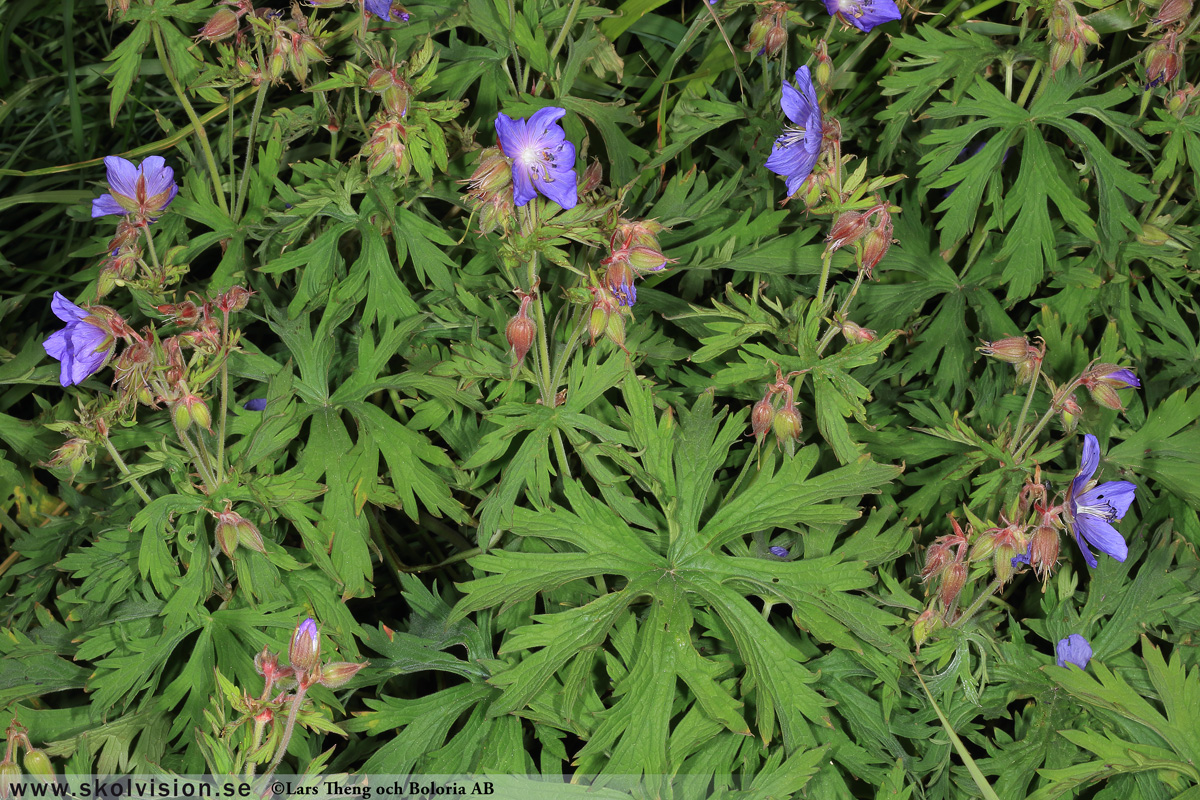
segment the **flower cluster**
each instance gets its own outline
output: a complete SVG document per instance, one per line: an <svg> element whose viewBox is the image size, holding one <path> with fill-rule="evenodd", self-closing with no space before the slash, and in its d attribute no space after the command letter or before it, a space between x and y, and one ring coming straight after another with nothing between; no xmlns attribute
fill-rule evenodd
<svg viewBox="0 0 1200 800"><path fill-rule="evenodd" d="M751 411L751 425L753 434L760 445L768 432L773 431L779 446L790 455L794 454L795 445L803 431L802 418L795 404L794 391L789 381L801 372L792 372L785 375L777 368L775 381L767 385L763 398L755 403Z"/></svg>

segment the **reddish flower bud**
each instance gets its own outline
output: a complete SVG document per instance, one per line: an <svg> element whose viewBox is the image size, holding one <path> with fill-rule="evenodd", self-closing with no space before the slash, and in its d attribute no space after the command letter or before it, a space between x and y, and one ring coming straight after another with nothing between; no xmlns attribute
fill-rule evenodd
<svg viewBox="0 0 1200 800"><path fill-rule="evenodd" d="M1044 521L1042 525L1037 528L1032 538L1030 552L1030 563L1039 576L1044 580L1048 577L1057 563L1060 550L1059 534L1057 528Z"/></svg>
<svg viewBox="0 0 1200 800"><path fill-rule="evenodd" d="M868 224L869 214L851 211L847 211L839 215L832 225L829 235L826 239L827 245L827 251L831 252L857 242L865 236L868 230Z"/></svg>
<svg viewBox="0 0 1200 800"><path fill-rule="evenodd" d="M1028 360L1031 347L1027 337L1007 337L1000 340L990 342L984 341L977 351L983 354L1011 364L1020 364Z"/></svg>
<svg viewBox="0 0 1200 800"><path fill-rule="evenodd" d="M536 327L534 322L528 318L528 308L533 296L522 293L520 310L508 323L506 329L506 337L512 351L516 357L516 364L520 364L532 346L536 332Z"/></svg>
<svg viewBox="0 0 1200 800"><path fill-rule="evenodd" d="M942 573L939 594L939 598L944 606L950 606L958 597L964 587L967 575L967 568L961 561L953 561L946 566Z"/></svg>
<svg viewBox="0 0 1200 800"><path fill-rule="evenodd" d="M578 187L578 194L583 195L596 190L600 185L602 181L602 169L598 159L593 158L592 162L588 166L584 171L582 179Z"/></svg>
<svg viewBox="0 0 1200 800"><path fill-rule="evenodd" d="M751 418L752 431L756 439L760 441L772 427L775 418L776 412L770 401L769 394L755 404L752 409Z"/></svg>
<svg viewBox="0 0 1200 800"><path fill-rule="evenodd" d="M227 7L219 7L194 38L212 43L222 41L234 35L239 27L239 17L233 10Z"/></svg>
<svg viewBox="0 0 1200 800"><path fill-rule="evenodd" d="M1170 31L1160 40L1151 45L1145 52L1146 84L1147 89L1171 82L1177 77L1182 67L1182 55L1176 31Z"/></svg>
<svg viewBox="0 0 1200 800"><path fill-rule="evenodd" d="M854 344L872 342L877 340L877 335L875 331L870 329L866 329L848 320L844 320L840 323L841 331L849 344Z"/></svg>
<svg viewBox="0 0 1200 800"><path fill-rule="evenodd" d="M1164 0L1151 20L1152 24L1160 26L1169 26L1186 19L1190 14L1193 4L1192 0Z"/></svg>
<svg viewBox="0 0 1200 800"><path fill-rule="evenodd" d="M329 689L341 687L348 682L363 668L367 666L368 662L360 663L334 662L323 668L317 682Z"/></svg>
<svg viewBox="0 0 1200 800"><path fill-rule="evenodd" d="M884 209L880 222L868 232L864 240L862 266L866 272L866 276L870 278L873 270L883 258L893 242L893 224L889 213Z"/></svg>
<svg viewBox="0 0 1200 800"><path fill-rule="evenodd" d="M230 313L235 313L243 310L247 307L249 298L256 293L239 286L233 286L229 290L217 296L216 303L217 308L223 312Z"/></svg>
<svg viewBox="0 0 1200 800"><path fill-rule="evenodd" d="M926 581L939 574L952 557L950 546L947 542L940 540L935 542L927 549L925 565L921 573L922 580Z"/></svg>
<svg viewBox="0 0 1200 800"><path fill-rule="evenodd" d="M1073 394L1064 400L1060 409L1061 419L1064 430L1068 433L1074 432L1078 419L1081 409Z"/></svg>

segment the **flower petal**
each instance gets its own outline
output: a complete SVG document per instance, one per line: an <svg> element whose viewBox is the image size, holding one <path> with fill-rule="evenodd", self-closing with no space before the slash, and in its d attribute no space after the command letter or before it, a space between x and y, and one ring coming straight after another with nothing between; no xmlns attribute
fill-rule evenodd
<svg viewBox="0 0 1200 800"><path fill-rule="evenodd" d="M532 182L528 171L521 168L515 163L512 171L514 204L518 207L522 207L531 201L536 197L537 193Z"/></svg>
<svg viewBox="0 0 1200 800"><path fill-rule="evenodd" d="M527 121L514 119L503 113L499 113L495 121L495 127L499 143L507 158L513 158L520 152Z"/></svg>
<svg viewBox="0 0 1200 800"><path fill-rule="evenodd" d="M93 200L92 209L92 219L107 215L125 215L129 212L120 205L118 201L110 194L106 193Z"/></svg>
<svg viewBox="0 0 1200 800"><path fill-rule="evenodd" d="M64 296L60 293L56 291L53 296L51 304L51 308L54 314L61 320L68 323L81 322L88 314L88 312L72 303ZM72 326L68 325L68 331Z"/></svg>
<svg viewBox="0 0 1200 800"><path fill-rule="evenodd" d="M1119 532L1102 518L1089 514L1081 514L1074 518L1072 525L1078 542L1080 535L1090 544L1119 562L1123 562L1128 554L1127 544ZM1095 561L1093 556L1089 561L1089 566L1096 567ZM1085 555L1091 555L1088 550L1084 547Z"/></svg>
<svg viewBox="0 0 1200 800"><path fill-rule="evenodd" d="M57 360L61 361L69 355L69 341L66 329L57 331L49 336L43 343L43 346L48 355Z"/></svg>
<svg viewBox="0 0 1200 800"><path fill-rule="evenodd" d="M1141 384L1135 373L1131 370L1127 368L1122 368L1108 375L1106 379L1112 381L1123 383L1126 387L1139 388Z"/></svg>
<svg viewBox="0 0 1200 800"><path fill-rule="evenodd" d="M136 186L140 171L132 162L118 156L107 156L104 160L107 170L107 181L111 191L129 198L136 198Z"/></svg>
<svg viewBox="0 0 1200 800"><path fill-rule="evenodd" d="M1082 492L1084 487L1092 478L1099 464L1099 446L1096 437L1091 434L1085 434L1080 469L1076 476L1073 480L1068 494L1069 498L1076 499Z"/></svg>
<svg viewBox="0 0 1200 800"><path fill-rule="evenodd" d="M548 128L556 123L566 115L566 110L563 108L549 106L538 110L527 120L527 126L532 131L540 138L541 134L547 131Z"/></svg>

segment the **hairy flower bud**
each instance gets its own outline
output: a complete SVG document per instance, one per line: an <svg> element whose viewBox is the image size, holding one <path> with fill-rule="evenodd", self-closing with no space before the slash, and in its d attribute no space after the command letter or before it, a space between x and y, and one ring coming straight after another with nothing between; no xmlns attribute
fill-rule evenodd
<svg viewBox="0 0 1200 800"><path fill-rule="evenodd" d="M928 638L931 634L944 627L945 624L941 614L930 607L917 617L913 625L913 637L915 646L919 648Z"/></svg>
<svg viewBox="0 0 1200 800"><path fill-rule="evenodd" d="M831 90L831 82L833 71L833 64L828 52L828 48L826 39L820 39L813 53L817 62L813 74L815 80L824 95L828 95Z"/></svg>
<svg viewBox="0 0 1200 800"><path fill-rule="evenodd" d="M836 219L826 240L827 244L826 250L831 252L857 242L865 236L868 230L869 220L869 214L851 211L841 213Z"/></svg>
<svg viewBox="0 0 1200 800"><path fill-rule="evenodd" d="M239 27L239 16L235 11L227 7L219 7L197 34L194 38L211 43L222 41L231 37L236 33Z"/></svg>
<svg viewBox="0 0 1200 800"><path fill-rule="evenodd" d="M26 771L34 777L47 784L52 784L56 782L56 774L49 758L43 750L29 747L24 756L23 763Z"/></svg>
<svg viewBox="0 0 1200 800"><path fill-rule="evenodd" d="M533 296L526 294L522 294L520 308L517 314L511 318L506 327L506 337L512 351L516 357L516 364L520 364L532 346L536 332L536 327L534 322L528 318L528 309Z"/></svg>
<svg viewBox="0 0 1200 800"><path fill-rule="evenodd" d="M772 427L776 414L775 410L770 401L769 394L753 405L751 417L752 430L756 439L760 441Z"/></svg>
<svg viewBox="0 0 1200 800"><path fill-rule="evenodd" d="M872 342L877 340L877 335L875 331L870 329L866 329L849 320L841 320L840 325L841 331L848 343L855 344Z"/></svg>
<svg viewBox="0 0 1200 800"><path fill-rule="evenodd" d="M311 618L307 618L299 625L295 631L290 644L288 657L290 666L298 673L302 672L308 674L315 673L320 667L320 637L316 622Z"/></svg>
<svg viewBox="0 0 1200 800"><path fill-rule="evenodd" d="M212 415L206 403L199 397L193 394L183 396L176 404L174 413L176 422L181 430L186 430L190 425L194 424L211 432Z"/></svg>
<svg viewBox="0 0 1200 800"><path fill-rule="evenodd" d="M583 195L595 191L600 185L602 181L602 168L598 159L593 158L591 162L584 171L582 179L579 184L578 189L578 194Z"/></svg>
<svg viewBox="0 0 1200 800"><path fill-rule="evenodd" d="M1146 49L1145 54L1146 84L1145 88L1149 89L1174 80L1178 75L1182 67L1183 59L1177 33L1172 31Z"/></svg>
<svg viewBox="0 0 1200 800"><path fill-rule="evenodd" d="M1162 26L1169 26L1186 19L1190 15L1194 0L1163 0L1151 21L1153 25Z"/></svg>
<svg viewBox="0 0 1200 800"><path fill-rule="evenodd" d="M877 266L887 252L893 242L893 225L890 214L883 209L879 223L867 233L864 239L863 249L862 266L866 273L867 279L871 277L873 269Z"/></svg>
<svg viewBox="0 0 1200 800"><path fill-rule="evenodd" d="M1068 433L1074 432L1075 428L1078 423L1078 419L1081 409L1073 394L1064 400L1060 409L1061 419L1064 431Z"/></svg>
<svg viewBox="0 0 1200 800"><path fill-rule="evenodd" d="M977 351L987 356L993 357L1001 361L1015 365L1026 362L1029 356L1030 344L1026 337L1007 337L996 341L984 341Z"/></svg>
<svg viewBox="0 0 1200 800"><path fill-rule="evenodd" d="M939 598L944 606L949 606L957 599L965 584L967 576L967 569L965 564L960 561L954 561L946 565L941 576L941 584L939 592Z"/></svg>
<svg viewBox="0 0 1200 800"><path fill-rule="evenodd" d="M1057 564L1060 550L1060 543L1058 529L1044 521L1036 530L1032 537L1030 551L1030 563L1040 578L1045 580Z"/></svg>
<svg viewBox="0 0 1200 800"><path fill-rule="evenodd" d="M261 535L255 525L236 512L232 510L232 504L227 501L225 510L221 512L208 512L216 519L215 534L218 544L227 557L231 557L239 545L243 546L260 553L265 553L265 548Z"/></svg>
<svg viewBox="0 0 1200 800"><path fill-rule="evenodd" d="M58 449L53 453L47 465L53 467L66 467L74 478L93 457L91 450L92 444L85 439L76 437L68 440Z"/></svg>
<svg viewBox="0 0 1200 800"><path fill-rule="evenodd" d="M249 298L256 293L239 286L234 286L225 292L219 295L216 299L216 305L219 310L226 313L235 313L243 310L247 307Z"/></svg>
<svg viewBox="0 0 1200 800"><path fill-rule="evenodd" d="M362 663L334 662L324 667L321 671L320 676L317 680L321 685L331 689L338 688L350 681L361 669L367 666L367 662Z"/></svg>
<svg viewBox="0 0 1200 800"><path fill-rule="evenodd" d="M0 762L0 800L7 800L12 794L12 787L21 785L22 779L22 771L15 763L6 759Z"/></svg>
<svg viewBox="0 0 1200 800"><path fill-rule="evenodd" d="M802 433L802 418L795 406L789 402L777 411L772 422L772 427L779 443L782 446L789 446L795 441L799 439Z"/></svg>

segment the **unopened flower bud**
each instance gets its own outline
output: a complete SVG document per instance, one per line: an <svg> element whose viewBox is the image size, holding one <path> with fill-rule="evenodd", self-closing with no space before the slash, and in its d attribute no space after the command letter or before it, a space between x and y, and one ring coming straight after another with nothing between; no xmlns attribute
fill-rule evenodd
<svg viewBox="0 0 1200 800"><path fill-rule="evenodd" d="M1153 247L1159 247L1171 240L1170 236L1162 227L1148 223L1142 223L1141 228L1141 232L1136 236L1136 240L1141 244Z"/></svg>
<svg viewBox="0 0 1200 800"><path fill-rule="evenodd" d="M967 575L966 565L960 561L953 561L946 566L942 573L939 594L939 598L944 606L949 606L957 599L965 584Z"/></svg>
<svg viewBox="0 0 1200 800"><path fill-rule="evenodd" d="M601 165L598 159L594 158L584 171L583 176L578 188L578 195L584 195L596 190L600 185L602 181L602 170Z"/></svg>
<svg viewBox="0 0 1200 800"><path fill-rule="evenodd" d="M178 403L177 408L184 409L183 413L189 424L194 424L211 432L212 415L206 403L198 396L189 394L182 397ZM186 430L188 426L180 423L181 430ZM179 410L176 414L177 422L181 419Z"/></svg>
<svg viewBox="0 0 1200 800"><path fill-rule="evenodd" d="M234 35L239 27L239 17L233 10L227 7L219 7L194 38L211 43L222 41Z"/></svg>
<svg viewBox="0 0 1200 800"><path fill-rule="evenodd" d="M1002 584L1008 582L1012 577L1015 571L1012 561L1017 552L1011 541L999 541L996 545L993 556L994 560L994 569L996 577Z"/></svg>
<svg viewBox="0 0 1200 800"><path fill-rule="evenodd" d="M611 341L619 347L623 348L626 340L625 320L619 309L608 316L605 331L605 336Z"/></svg>
<svg viewBox="0 0 1200 800"><path fill-rule="evenodd" d="M57 450L53 453L47 464L52 467L66 467L74 478L92 458L91 443L81 438L73 438L68 440Z"/></svg>
<svg viewBox="0 0 1200 800"><path fill-rule="evenodd" d="M813 74L815 81L822 90L823 94L829 94L833 70L833 64L828 52L828 48L826 39L821 39L813 52L817 63Z"/></svg>
<svg viewBox="0 0 1200 800"><path fill-rule="evenodd" d="M927 548L925 565L921 573L922 579L926 581L939 574L949 561L952 555L949 546L944 541L937 541Z"/></svg>
<svg viewBox="0 0 1200 800"><path fill-rule="evenodd" d="M751 26L747 39L747 43L742 50L756 55L764 52L767 34L773 24L772 16L768 15L760 15L754 21Z"/></svg>
<svg viewBox="0 0 1200 800"><path fill-rule="evenodd" d="M1189 17L1193 4L1192 0L1163 0L1152 20L1152 24L1159 26L1170 26Z"/></svg>
<svg viewBox="0 0 1200 800"><path fill-rule="evenodd" d="M802 433L802 418L795 406L789 403L777 411L772 422L772 427L780 445L785 446L799 439Z"/></svg>
<svg viewBox="0 0 1200 800"><path fill-rule="evenodd" d="M1065 432L1072 433L1075 429L1081 409L1073 394L1064 400L1060 411L1062 424Z"/></svg>
<svg viewBox="0 0 1200 800"><path fill-rule="evenodd" d="M866 329L848 320L844 320L840 323L841 331L849 344L855 344L872 342L877 340L877 335L875 331L870 329Z"/></svg>
<svg viewBox="0 0 1200 800"><path fill-rule="evenodd" d="M1182 69L1182 57L1176 32L1172 31L1167 34L1160 40L1152 44L1145 52L1146 88L1149 89L1174 80Z"/></svg>
<svg viewBox="0 0 1200 800"><path fill-rule="evenodd" d="M362 663L334 662L323 668L317 682L329 689L339 688L351 680L360 670L368 665L366 662Z"/></svg>
<svg viewBox="0 0 1200 800"><path fill-rule="evenodd" d="M753 405L751 416L752 431L756 439L760 441L772 427L775 418L776 412L770 401L768 395Z"/></svg>
<svg viewBox="0 0 1200 800"><path fill-rule="evenodd" d="M826 173L822 172L813 172L806 178L799 188L798 193L802 201L807 209L811 209L818 205L823 197L825 181L824 180Z"/></svg>
<svg viewBox="0 0 1200 800"><path fill-rule="evenodd" d="M877 266L887 252L893 241L893 224L889 213L884 209L880 222L865 235L863 246L862 266L866 273L867 278L871 277L873 269Z"/></svg>
<svg viewBox="0 0 1200 800"><path fill-rule="evenodd" d="M1123 404L1115 389L1110 385L1106 383L1098 383L1089 389L1092 400L1098 404L1112 410L1120 411L1124 410Z"/></svg>
<svg viewBox="0 0 1200 800"><path fill-rule="evenodd" d="M319 632L315 621L311 618L306 618L297 628L292 638L288 656L290 666L299 673L314 674L320 667L320 641Z"/></svg>
<svg viewBox="0 0 1200 800"><path fill-rule="evenodd" d="M636 301L636 289L634 283L635 274L630 266L627 258L617 258L604 259L608 266L604 276L604 280L607 287L623 306L632 306Z"/></svg>
<svg viewBox="0 0 1200 800"><path fill-rule="evenodd" d="M787 548L780 546L771 546L768 550L770 554L778 558L785 558L789 555L789 551Z"/></svg>
<svg viewBox="0 0 1200 800"><path fill-rule="evenodd" d="M216 305L219 310L228 313L235 313L243 310L247 307L249 298L256 293L250 291L241 286L234 286L217 297L216 301Z"/></svg>
<svg viewBox="0 0 1200 800"><path fill-rule="evenodd" d="M56 774L49 758L44 751L34 748L28 748L24 756L23 762L26 772L45 783L52 784L56 782Z"/></svg>
<svg viewBox="0 0 1200 800"><path fill-rule="evenodd" d="M985 531L973 540L968 556L968 562L973 563L992 558L995 551L996 540L994 536Z"/></svg>
<svg viewBox="0 0 1200 800"><path fill-rule="evenodd" d="M0 762L0 800L6 800L13 794L12 787L21 785L22 779L22 770L13 762L5 760Z"/></svg>
<svg viewBox="0 0 1200 800"><path fill-rule="evenodd" d="M629 265L635 272L650 271L657 271L663 269L670 260L656 247L644 245L636 245L629 249Z"/></svg>
<svg viewBox="0 0 1200 800"><path fill-rule="evenodd" d="M941 615L931 607L920 614L913 625L913 637L915 646L919 648L928 638L931 634L943 628L945 624Z"/></svg>
<svg viewBox="0 0 1200 800"><path fill-rule="evenodd" d="M532 346L536 332L535 322L528 318L528 309L533 296L526 294L521 297L521 305L519 311L508 323L506 327L506 337L512 351L516 357L516 364L520 364Z"/></svg>
<svg viewBox="0 0 1200 800"><path fill-rule="evenodd" d="M232 510L231 504L227 503L225 510L221 512L208 512L216 518L215 535L218 543L226 556L231 557L239 545L260 553L265 553L265 548L261 535L255 525L238 513Z"/></svg>
<svg viewBox="0 0 1200 800"><path fill-rule="evenodd" d="M868 230L868 214L852 211L848 211L839 215L832 225L829 235L826 239L827 245L827 251L831 252L855 243L864 237Z"/></svg>
<svg viewBox="0 0 1200 800"><path fill-rule="evenodd" d="M1030 556L1031 565L1040 577L1044 580L1057 564L1060 550L1060 543L1058 530L1050 524L1043 524L1034 532L1031 543Z"/></svg>
<svg viewBox="0 0 1200 800"><path fill-rule="evenodd" d="M980 347L976 348L978 352L1010 364L1019 364L1027 361L1031 343L1024 337L1007 337L1002 339L990 342L984 341Z"/></svg>

